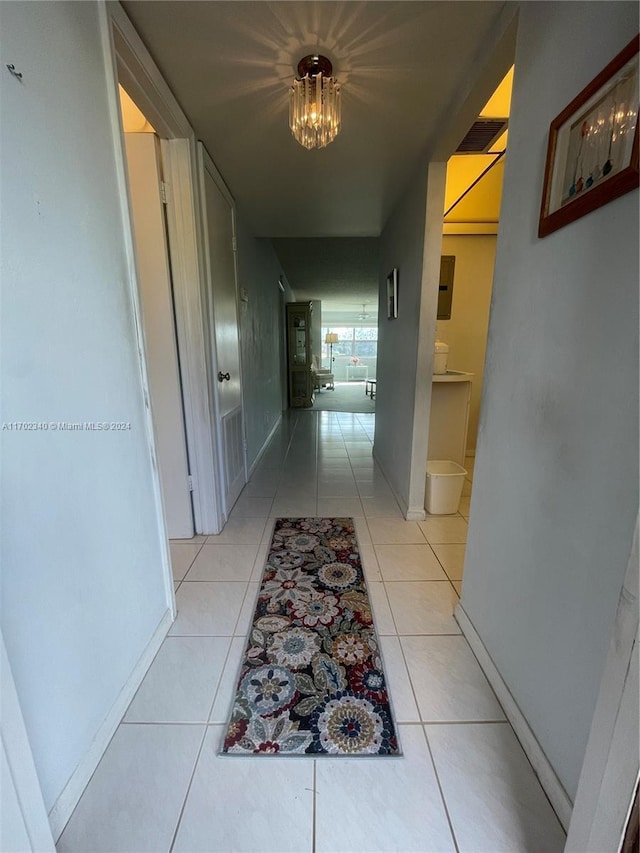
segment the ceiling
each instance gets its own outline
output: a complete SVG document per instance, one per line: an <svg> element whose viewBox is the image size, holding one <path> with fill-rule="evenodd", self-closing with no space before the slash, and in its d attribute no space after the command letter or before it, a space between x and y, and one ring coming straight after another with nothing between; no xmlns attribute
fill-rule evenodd
<svg viewBox="0 0 640 853"><path fill-rule="evenodd" d="M448 159L444 209L444 234L497 234L504 172L504 155L507 145L508 131L505 131L484 154L455 154ZM481 118L509 118L514 70L513 66L507 73L479 114Z"/></svg>
<svg viewBox="0 0 640 853"><path fill-rule="evenodd" d="M377 314L379 265L379 240L375 238L295 238L291 239L273 239L273 245L290 282L294 285L296 298L300 300L322 299L322 312L339 310L342 306L353 313L362 313L362 304L370 305L367 311L372 310Z"/></svg>
<svg viewBox="0 0 640 853"><path fill-rule="evenodd" d="M454 148L469 128L451 123L488 52L508 2L485 0L460 1L404 0L366 2L235 0L123 0L122 4L197 133L203 141L235 197L239 214L257 237L270 237L297 300L322 299L323 318L334 325L356 323L363 310L377 320L379 280L379 234L425 151L437 145L440 152ZM288 93L299 59L312 51L327 54L342 85L342 129L336 140L325 149L308 151L295 142L288 128ZM466 233L460 219L497 219L502 164L497 164L450 213L446 233ZM446 210L485 169L487 154L480 157L454 157L449 161ZM507 116L510 80L487 105L482 115ZM123 105L139 130L146 120L124 94ZM495 234L496 224L487 226Z"/></svg>
<svg viewBox="0 0 640 853"><path fill-rule="evenodd" d="M188 0L124 0L123 6L236 198L240 214L256 236L282 238L377 237L417 164L422 152L439 138L488 43L506 3L487 0L480 2L380 2L295 0L286 3L263 0L200 2ZM288 127L288 91L299 59L313 50L327 54L342 85L342 130L335 141L323 150L305 150L293 138ZM293 287L303 289L286 270ZM353 297L358 284L351 282Z"/></svg>

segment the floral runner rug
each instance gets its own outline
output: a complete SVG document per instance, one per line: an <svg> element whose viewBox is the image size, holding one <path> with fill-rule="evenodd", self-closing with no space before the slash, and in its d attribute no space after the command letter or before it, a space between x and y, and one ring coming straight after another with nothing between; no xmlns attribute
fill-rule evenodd
<svg viewBox="0 0 640 853"><path fill-rule="evenodd" d="M221 752L232 754L326 755L337 756L387 756L400 754L373 617L352 518L278 518L276 522L240 672L235 699Z"/></svg>

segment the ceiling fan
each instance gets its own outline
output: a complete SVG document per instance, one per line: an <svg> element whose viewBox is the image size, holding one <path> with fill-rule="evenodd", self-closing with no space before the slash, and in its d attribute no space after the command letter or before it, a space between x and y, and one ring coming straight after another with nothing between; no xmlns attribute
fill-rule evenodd
<svg viewBox="0 0 640 853"><path fill-rule="evenodd" d="M362 311L360 315L358 317L359 320L364 320L368 319L370 315L366 312L366 303L362 303Z"/></svg>

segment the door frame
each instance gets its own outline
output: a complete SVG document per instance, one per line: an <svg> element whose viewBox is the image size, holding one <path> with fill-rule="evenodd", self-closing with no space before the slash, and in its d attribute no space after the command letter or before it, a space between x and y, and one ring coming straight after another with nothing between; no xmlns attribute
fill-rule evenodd
<svg viewBox="0 0 640 853"><path fill-rule="evenodd" d="M149 391L166 526L169 538L188 539L194 536L194 520L186 437L183 397L175 327L175 314L165 209L162 192L163 183L160 141L155 133L124 132L131 217L135 236L136 259L149 382Z"/></svg>
<svg viewBox="0 0 640 853"><path fill-rule="evenodd" d="M153 126L161 141L163 179L170 188L166 216L174 296L175 315L188 455L191 479L195 529L198 534L219 533L224 523L217 473L222 463L211 405L211 374L215 369L208 346L209 323L205 308L204 291L206 284L201 232L196 141L195 133L128 17L118 2L107 2L111 39L111 60L115 81L123 85Z"/></svg>

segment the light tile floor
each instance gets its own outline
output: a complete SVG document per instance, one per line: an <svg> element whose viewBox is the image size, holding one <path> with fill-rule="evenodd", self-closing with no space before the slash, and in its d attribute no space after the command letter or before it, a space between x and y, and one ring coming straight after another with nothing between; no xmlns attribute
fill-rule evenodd
<svg viewBox="0 0 640 853"><path fill-rule="evenodd" d="M481 853L555 853L564 847L564 834L520 746L452 614L460 591L473 466L469 463L460 515L405 522L388 484L371 456L375 415L301 411L286 417L240 498L222 534L171 543L178 616L59 841L59 851L207 851L271 853L340 853L477 851ZM275 515L353 515L390 685L403 755L400 759L218 758L217 752L230 705Z"/></svg>

